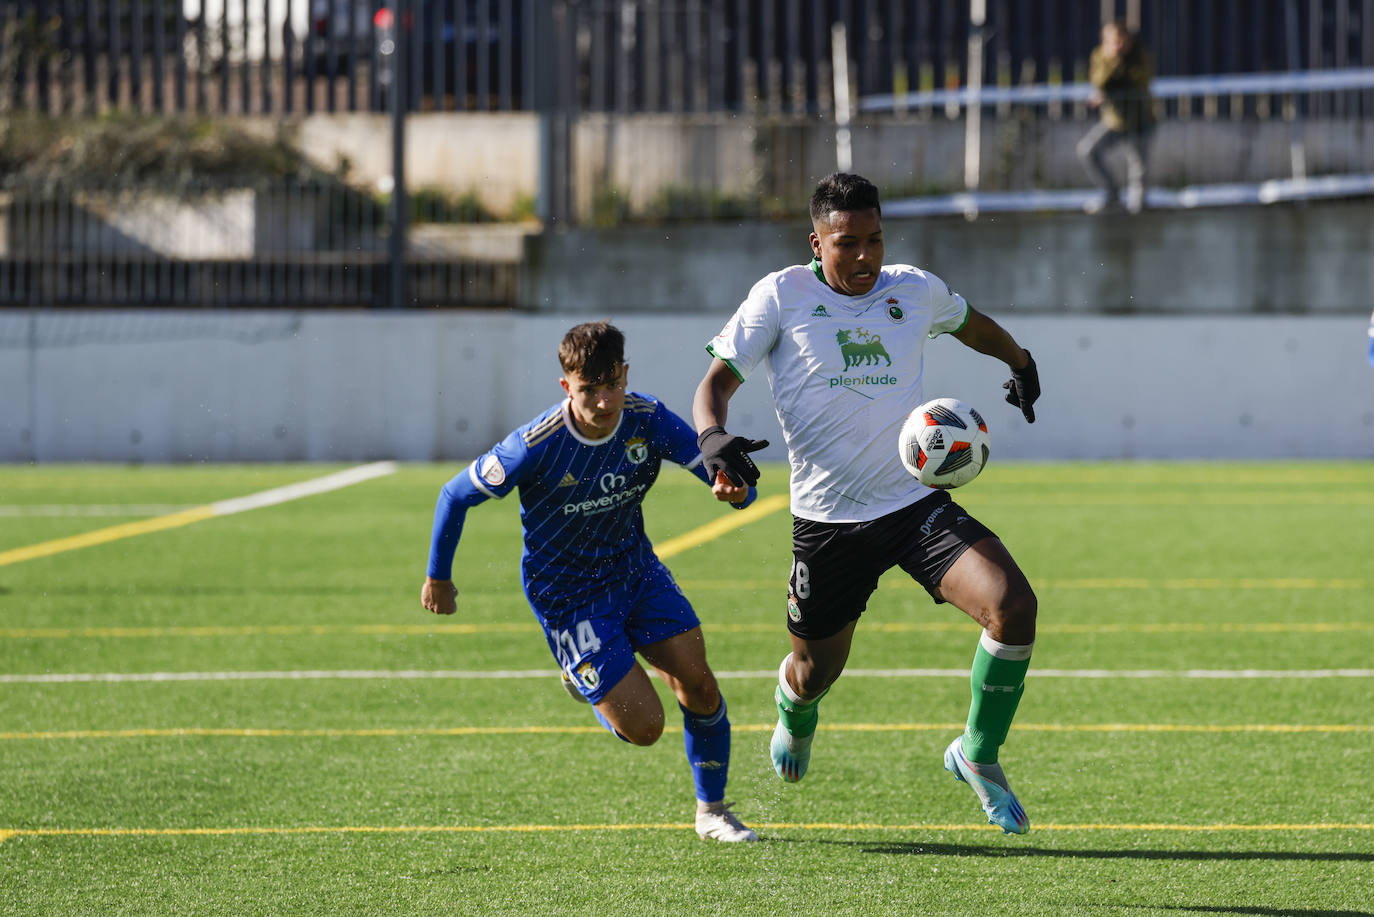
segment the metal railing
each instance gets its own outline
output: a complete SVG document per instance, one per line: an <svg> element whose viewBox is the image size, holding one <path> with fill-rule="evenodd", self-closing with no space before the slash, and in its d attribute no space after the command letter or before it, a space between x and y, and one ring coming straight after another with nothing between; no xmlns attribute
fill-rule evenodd
<svg viewBox="0 0 1374 917"><path fill-rule="evenodd" d="M1081 82L1103 18L1121 14L1134 21L1161 77L1374 66L1374 0L985 0L985 23L973 26L967 0L0 0L0 106L58 114L123 111L267 114L384 110L387 105L383 47L388 40L403 45L409 79L407 109L442 111L531 110L557 105L583 111L631 113L749 111L815 115L832 110L832 25L844 24L855 92L864 96L953 89L969 83L970 36L976 36L984 86Z"/></svg>
<svg viewBox="0 0 1374 917"><path fill-rule="evenodd" d="M966 0L78 0L0 0L0 111L84 116L119 111L269 116L387 109L390 61L406 67L405 111L538 111L547 121L542 197L553 202L544 214L577 223L604 207L610 217L765 216L772 201L795 213L817 177L837 166L826 132L835 108L835 61L846 61L856 110L868 130L853 137L853 164L895 195L960 191L970 161L980 188L1018 192L1085 185L1073 146L1096 117L1086 105L1086 61L1104 14L1133 13L1158 66L1152 181L1174 188L1196 181L1269 181L1299 174L1374 173L1374 149L1362 139L1374 106L1374 89L1360 77L1374 69L1374 0L988 0L986 22L972 27ZM239 306L510 305L518 301L518 256L473 255L462 233L471 216L459 203L417 193L397 233L387 197L337 181L253 178L198 187L148 185L120 193L96 181L32 185L0 175L0 305L116 305ZM731 148L704 142L687 153L682 139L694 131L741 132ZM630 115L676 113L671 141L643 139L666 120ZM975 99L967 67L972 36L983 53ZM981 129L971 157L966 137L971 122Z"/></svg>
<svg viewBox="0 0 1374 917"><path fill-rule="evenodd" d="M390 266L386 203L337 183L278 181L227 190L211 186L176 189L175 194L148 189L117 191L61 185L0 194L0 306L92 305L210 307L372 306L389 304ZM411 206L410 243L404 270L408 305L510 306L516 299L517 259L474 256L465 242L457 207L429 198L423 206Z"/></svg>

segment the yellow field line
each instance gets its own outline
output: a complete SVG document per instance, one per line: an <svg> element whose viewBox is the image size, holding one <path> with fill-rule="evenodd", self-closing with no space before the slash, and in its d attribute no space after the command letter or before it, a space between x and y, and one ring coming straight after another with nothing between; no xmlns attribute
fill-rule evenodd
<svg viewBox="0 0 1374 917"><path fill-rule="evenodd" d="M0 552L0 566L3 566L145 534L176 528L209 519L217 515L210 505L206 505L170 514L109 527L85 533Z"/></svg>
<svg viewBox="0 0 1374 917"><path fill-rule="evenodd" d="M0 732L0 741L31 740L226 737L230 738L445 737L518 735L565 735L598 734L603 731L601 726L530 726L413 727L344 729L338 728L147 728L108 730L77 730L22 732ZM1016 724L1016 732L1087 733L1168 733L1349 734L1374 733L1374 724L1180 724L1160 723L1038 724ZM956 732L965 728L963 723L844 723L820 725L819 730L827 732ZM773 730L773 724L733 724L732 730L742 733L759 733ZM665 727L666 734L680 731L680 727Z"/></svg>
<svg viewBox="0 0 1374 917"><path fill-rule="evenodd" d="M673 830L686 831L694 827L688 823L640 823L582 824L453 825L261 826L158 828L92 827L80 828L0 828L0 843L15 837L158 837L280 836L335 834L357 834L578 833ZM1349 823L1187 824L1153 823L1072 823L1035 825L1033 832L1082 832L1117 831L1206 833L1263 832L1374 831L1374 822ZM759 831L870 831L919 833L938 832L988 832L1002 830L994 825L918 823L896 824L826 822L780 822L755 824Z"/></svg>
<svg viewBox="0 0 1374 917"><path fill-rule="evenodd" d="M759 520L789 506L790 498L786 495L776 495L760 499L746 509L728 512L709 523L682 535L669 539L656 547L656 552L661 559L666 559L715 539L751 523Z"/></svg>
<svg viewBox="0 0 1374 917"><path fill-rule="evenodd" d="M0 567L25 561L107 543L118 540L180 527L220 516L230 515L334 490L395 472L397 468L396 462L385 461L356 466L345 470L236 498L232 498L161 516L108 527L85 533L0 552Z"/></svg>
<svg viewBox="0 0 1374 917"><path fill-rule="evenodd" d="M226 514L225 505L232 501L222 501L148 519L116 525L85 533L0 552L0 567L12 564L132 537L177 528ZM757 501L746 509L732 512L694 530L664 542L656 551L661 558L667 558L707 542L767 516L789 505L789 498L784 495L774 495Z"/></svg>
<svg viewBox="0 0 1374 917"><path fill-rule="evenodd" d="M0 628L0 639L99 639L243 637L272 636L401 636L519 634L538 632L538 626L532 622L490 622L486 623L447 623L351 625L234 625L53 628ZM1040 634L1321 634L1374 632L1374 622L1337 622L1305 621L1240 623L1172 622L1153 624L1041 624L1036 628ZM965 619L935 622L897 621L865 621L860 628L867 632L892 633L956 633L977 631L977 625ZM705 625L712 633L771 633L780 630L778 622L710 622Z"/></svg>

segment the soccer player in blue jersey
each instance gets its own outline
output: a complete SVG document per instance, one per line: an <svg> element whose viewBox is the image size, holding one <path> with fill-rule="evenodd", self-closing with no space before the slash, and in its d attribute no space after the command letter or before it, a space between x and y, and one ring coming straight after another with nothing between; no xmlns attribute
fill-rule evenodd
<svg viewBox="0 0 1374 917"><path fill-rule="evenodd" d="M711 486L716 498L742 508L754 500L756 489L706 477L694 429L653 397L627 391L623 333L610 324L600 322L577 325L565 334L559 349L566 398L511 434L445 485L437 502L427 576L420 595L423 607L438 614L454 614L458 595L450 574L467 508L519 489L524 542L521 563L524 591L562 672L563 684L576 699L589 701L600 724L628 744L647 746L658 741L666 716L648 675L635 659L636 651L672 689L682 710L686 755L692 770L697 800L696 831L704 840L755 841L758 837L732 813L724 799L732 737L724 700L707 661L699 619L645 535L641 505L665 458L685 467Z"/></svg>

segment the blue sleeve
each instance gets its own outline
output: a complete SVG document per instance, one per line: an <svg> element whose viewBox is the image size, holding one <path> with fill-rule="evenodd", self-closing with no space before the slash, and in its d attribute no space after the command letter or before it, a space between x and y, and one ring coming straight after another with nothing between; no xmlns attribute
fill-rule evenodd
<svg viewBox="0 0 1374 917"><path fill-rule="evenodd" d="M695 430L684 420L660 403L658 407L659 435L665 455L670 459L690 471L710 487L711 483L703 464ZM758 495L755 486L750 486L745 500L737 504L729 504L736 509L742 509L753 503Z"/></svg>
<svg viewBox="0 0 1374 917"><path fill-rule="evenodd" d="M427 572L428 577L440 580L450 580L452 576L452 562L461 533L467 509L486 500L488 496L477 489L473 476L476 467L476 462L449 481L442 489L436 504Z"/></svg>

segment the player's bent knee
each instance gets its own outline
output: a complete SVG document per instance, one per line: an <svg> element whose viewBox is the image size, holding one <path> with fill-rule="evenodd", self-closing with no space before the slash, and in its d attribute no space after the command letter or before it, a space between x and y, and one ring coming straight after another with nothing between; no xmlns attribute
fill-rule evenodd
<svg viewBox="0 0 1374 917"><path fill-rule="evenodd" d="M988 615L988 630L1003 642L1014 644L1026 644L1034 641L1038 605L1038 601L1032 589L1027 588L1009 593Z"/></svg>
<svg viewBox="0 0 1374 917"><path fill-rule="evenodd" d="M655 720L637 723L631 726L618 726L619 731L633 745L646 747L655 744L662 735L664 728L664 720L661 715Z"/></svg>
<svg viewBox="0 0 1374 917"><path fill-rule="evenodd" d="M630 708L618 710L612 721L619 733L632 744L639 746L649 746L655 744L661 736L665 727L665 715L655 696L651 701L647 699L641 699Z"/></svg>

